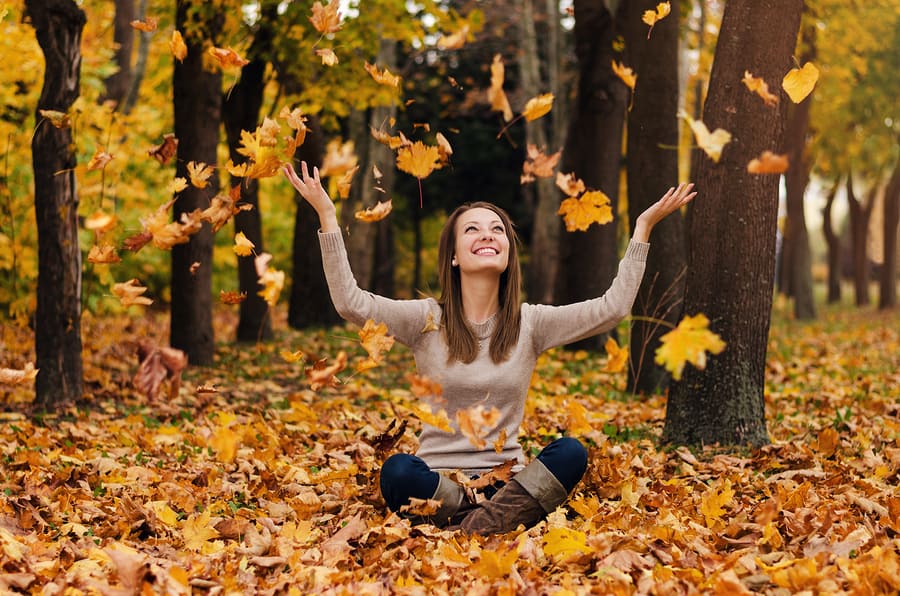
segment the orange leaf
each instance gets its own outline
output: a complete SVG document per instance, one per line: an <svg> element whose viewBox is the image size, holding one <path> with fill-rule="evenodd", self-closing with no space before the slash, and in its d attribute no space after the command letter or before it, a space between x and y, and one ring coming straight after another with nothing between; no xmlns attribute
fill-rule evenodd
<svg viewBox="0 0 900 596"><path fill-rule="evenodd" d="M255 248L254 243L248 239L243 232L238 232L235 236L233 250L239 256L250 256Z"/></svg>
<svg viewBox="0 0 900 596"><path fill-rule="evenodd" d="M359 331L359 335L362 347L368 352L368 358L357 366L357 370L366 370L383 364L384 353L391 349L395 341L393 336L387 335L387 327L385 323L376 324L373 319L369 319Z"/></svg>
<svg viewBox="0 0 900 596"><path fill-rule="evenodd" d="M486 445L485 437L495 428L500 419L501 415L500 410L495 407L486 410L482 404L470 408L457 410L456 419L461 433L479 450L484 449Z"/></svg>
<svg viewBox="0 0 900 596"><path fill-rule="evenodd" d="M495 54L491 67L491 74L490 87L488 90L488 99L491 105L491 110L502 112L504 121L508 122L512 119L513 115L508 99L503 89L504 77L504 66L500 54Z"/></svg>
<svg viewBox="0 0 900 596"><path fill-rule="evenodd" d="M417 141L410 146L400 148L397 154L396 162L399 169L416 177L421 179L426 178L435 169L439 167L438 163L440 155L438 147L423 144L421 141Z"/></svg>
<svg viewBox="0 0 900 596"><path fill-rule="evenodd" d="M341 382L334 376L345 368L347 363L347 355L345 351L340 351L332 365L326 367L324 359L315 363L313 367L307 370L307 375L310 381L310 387L313 391L317 391L323 387L328 386L337 386Z"/></svg>
<svg viewBox="0 0 900 596"><path fill-rule="evenodd" d="M339 63L339 60L336 54L330 49L318 49L314 52L321 58L323 65L329 66L333 66Z"/></svg>
<svg viewBox="0 0 900 596"><path fill-rule="evenodd" d="M331 0L328 5L323 7L320 1L316 1L312 7L312 16L308 18L317 31L323 34L334 33L340 30L341 26L340 21L341 16L339 10L339 0Z"/></svg>
<svg viewBox="0 0 900 596"><path fill-rule="evenodd" d="M38 111L42 117L47 119L55 128L64 129L71 127L71 121L69 113L52 110L44 110L42 109Z"/></svg>
<svg viewBox="0 0 900 596"><path fill-rule="evenodd" d="M770 92L767 84L764 79L754 77L749 71L745 71L744 76L741 81L750 91L755 93L761 97L767 106L776 106L778 102L778 97Z"/></svg>
<svg viewBox="0 0 900 596"><path fill-rule="evenodd" d="M725 344L718 335L708 329L709 321L705 314L699 313L692 317L686 316L675 329L663 335L660 339L661 345L656 349L655 362L664 366L672 375L675 380L680 380L685 363L690 362L699 369L704 369L706 365L706 352L717 354L724 350Z"/></svg>
<svg viewBox="0 0 900 596"><path fill-rule="evenodd" d="M188 172L192 185L200 189L204 188L208 185L207 181L214 172L214 167L201 162L190 161L187 165Z"/></svg>
<svg viewBox="0 0 900 596"><path fill-rule="evenodd" d="M368 208L363 211L357 211L354 217L358 220L371 223L379 221L385 218L392 210L392 201L390 200L383 202L378 202L374 207Z"/></svg>
<svg viewBox="0 0 900 596"><path fill-rule="evenodd" d="M107 214L102 211L98 210L84 220L84 225L85 229L93 231L98 235L101 235L115 227L117 221L115 216Z"/></svg>
<svg viewBox="0 0 900 596"><path fill-rule="evenodd" d="M522 184L534 181L536 177L552 177L555 169L561 156L561 150L549 156L545 155L542 150L538 149L536 145L528 144L526 147L526 159L523 163L523 171L520 180Z"/></svg>
<svg viewBox="0 0 900 596"><path fill-rule="evenodd" d="M461 27L461 29L454 33L449 35L443 35L438 39L437 44L438 48L444 50L454 50L462 48L467 40L469 31L469 25L466 24Z"/></svg>
<svg viewBox="0 0 900 596"><path fill-rule="evenodd" d="M208 52L216 61L223 68L235 67L239 68L249 63L249 60L247 60L238 55L232 48L227 48L209 47Z"/></svg>
<svg viewBox="0 0 900 596"><path fill-rule="evenodd" d="M453 150L449 142L442 133L438 132L435 137L437 144L439 155L439 160L441 164L445 164L449 162L450 157L453 153Z"/></svg>
<svg viewBox="0 0 900 596"><path fill-rule="evenodd" d="M148 288L141 286L139 280L134 278L128 281L114 284L112 290L113 294L119 298L120 302L123 306L140 305L148 305L152 304L152 300L142 295Z"/></svg>
<svg viewBox="0 0 900 596"><path fill-rule="evenodd" d="M121 262L121 259L118 255L114 246L110 244L104 244L100 245L96 245L91 248L87 257L88 261L95 264L112 264Z"/></svg>
<svg viewBox="0 0 900 596"><path fill-rule="evenodd" d="M33 363L28 362L22 370L6 368L0 368L0 384L13 385L19 385L28 383L35 380L39 370L35 368Z"/></svg>
<svg viewBox="0 0 900 596"><path fill-rule="evenodd" d="M783 79L782 86L794 103L800 103L811 93L819 77L819 70L813 63L808 62L799 69L795 68L789 71Z"/></svg>
<svg viewBox="0 0 900 596"><path fill-rule="evenodd" d="M169 43L171 54L181 63L187 55L188 49L181 34L177 29L173 33Z"/></svg>
<svg viewBox="0 0 900 596"><path fill-rule="evenodd" d="M586 188L582 180L575 177L574 173L565 174L557 173L556 180L556 185L569 197L575 197L584 192Z"/></svg>
<svg viewBox="0 0 900 596"><path fill-rule="evenodd" d="M755 174L780 174L785 172L789 166L788 156L776 154L770 151L766 150L757 158L752 159L747 166L747 172Z"/></svg>
<svg viewBox="0 0 900 596"><path fill-rule="evenodd" d="M613 72L634 92L637 76L630 67L626 67L621 63L614 61L611 62Z"/></svg>
<svg viewBox="0 0 900 596"><path fill-rule="evenodd" d="M133 20L130 22L130 26L135 29L147 33L156 31L158 26L158 18L150 16L147 16L143 21L139 20Z"/></svg>
<svg viewBox="0 0 900 596"><path fill-rule="evenodd" d="M247 297L246 292L225 291L221 290L219 299L222 304L232 305L239 304L244 301Z"/></svg>
<svg viewBox="0 0 900 596"><path fill-rule="evenodd" d="M348 141L342 144L339 140L335 139L328 143L322 165L319 169L321 177L338 176L342 176L357 167L358 161L353 141Z"/></svg>
<svg viewBox="0 0 900 596"><path fill-rule="evenodd" d="M337 184L338 192L340 199L347 199L349 196L353 177L360 167L357 165L346 171Z"/></svg>
<svg viewBox="0 0 900 596"><path fill-rule="evenodd" d="M396 75L391 74L389 70L386 68L382 71L378 71L378 67L365 61L364 66L365 70L369 73L376 82L383 85L395 87L399 87L400 77Z"/></svg>
<svg viewBox="0 0 900 596"><path fill-rule="evenodd" d="M608 355L608 360L602 372L617 373L623 371L628 360L629 353L627 349L619 347L615 339L609 337L605 344L605 349Z"/></svg>
<svg viewBox="0 0 900 596"><path fill-rule="evenodd" d="M593 222L601 225L613 221L613 216L609 198L601 191L590 191L585 193L579 198L570 197L564 200L559 207L558 214L563 215L567 231L586 231Z"/></svg>
<svg viewBox="0 0 900 596"><path fill-rule="evenodd" d="M152 148L148 151L149 155L153 157L162 164L165 165L176 153L178 145L178 140L172 133L164 134L163 141L160 145Z"/></svg>
<svg viewBox="0 0 900 596"><path fill-rule="evenodd" d="M171 194L177 194L188 188L188 183L186 179L182 177L176 177L168 183L166 187L166 191Z"/></svg>
<svg viewBox="0 0 900 596"><path fill-rule="evenodd" d="M688 122L694 134L698 146L717 164L725 145L731 141L731 134L726 130L719 128L710 133L707 127L702 121L693 119L682 112L682 117Z"/></svg>
<svg viewBox="0 0 900 596"><path fill-rule="evenodd" d="M270 253L262 253L255 258L254 262L258 278L258 284L263 287L258 293L267 303L272 308L277 302L284 285L285 277L284 272L273 268L269 268L268 264L272 257Z"/></svg>
<svg viewBox="0 0 900 596"><path fill-rule="evenodd" d="M91 158L87 166L87 170L90 171L100 170L104 169L109 162L113 159L113 155L106 152L100 147Z"/></svg>
<svg viewBox="0 0 900 596"><path fill-rule="evenodd" d="M533 121L547 114L552 108L554 97L552 93L547 93L535 97L529 100L526 104L523 113L524 118L528 121Z"/></svg>

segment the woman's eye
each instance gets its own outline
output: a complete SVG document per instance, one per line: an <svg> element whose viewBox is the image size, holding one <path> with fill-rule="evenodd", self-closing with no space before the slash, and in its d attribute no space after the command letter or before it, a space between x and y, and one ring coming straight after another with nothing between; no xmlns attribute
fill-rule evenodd
<svg viewBox="0 0 900 596"><path fill-rule="evenodd" d="M498 225L493 228L493 231L498 232L503 232L503 227Z"/></svg>
<svg viewBox="0 0 900 596"><path fill-rule="evenodd" d="M467 232L471 231L476 230L475 226L470 225L465 227L464 231Z"/></svg>

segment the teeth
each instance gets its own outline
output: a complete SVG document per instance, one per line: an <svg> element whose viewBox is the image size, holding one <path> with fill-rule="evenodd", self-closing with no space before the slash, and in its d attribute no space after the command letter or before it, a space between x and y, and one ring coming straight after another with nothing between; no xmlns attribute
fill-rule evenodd
<svg viewBox="0 0 900 596"><path fill-rule="evenodd" d="M496 250L492 248L481 248L476 251L476 254L481 255L494 255L498 254Z"/></svg>

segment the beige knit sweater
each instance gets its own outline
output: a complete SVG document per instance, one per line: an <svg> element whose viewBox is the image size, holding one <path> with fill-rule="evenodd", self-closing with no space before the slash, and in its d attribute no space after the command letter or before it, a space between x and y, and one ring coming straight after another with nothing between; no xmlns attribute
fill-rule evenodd
<svg viewBox="0 0 900 596"><path fill-rule="evenodd" d="M538 356L547 349L610 330L629 314L643 275L649 244L632 241L619 265L618 274L605 294L598 298L563 306L522 304L519 341L505 361L496 365L489 356L489 342L495 320L470 325L479 340L479 354L472 363L448 362L447 346L440 331L427 331L429 318L436 323L440 322L442 309L435 299L393 300L360 289L352 273L341 233L319 233L325 272L332 300L337 311L346 321L362 326L368 318L387 325L389 334L412 349L419 374L441 384L447 412L452 424L456 429L456 411L481 404L487 409L497 407L501 413L500 422L486 438L487 447L480 451L461 432L447 433L426 424L419 437L420 446L416 454L435 470L461 469L468 473L481 473L514 457L521 465L527 462L517 439L527 393ZM499 454L493 447L502 430L506 430L506 440Z"/></svg>

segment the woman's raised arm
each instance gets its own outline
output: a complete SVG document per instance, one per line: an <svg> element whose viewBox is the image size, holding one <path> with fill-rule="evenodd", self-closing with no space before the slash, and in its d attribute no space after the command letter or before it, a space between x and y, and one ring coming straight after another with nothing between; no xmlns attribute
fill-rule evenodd
<svg viewBox="0 0 900 596"><path fill-rule="evenodd" d="M325 233L334 232L340 229L336 216L336 207L321 184L318 168L314 166L312 175L309 174L307 162L301 161L301 176L297 174L292 164L288 164L283 167L283 172L292 185L315 210L319 217L321 231Z"/></svg>

